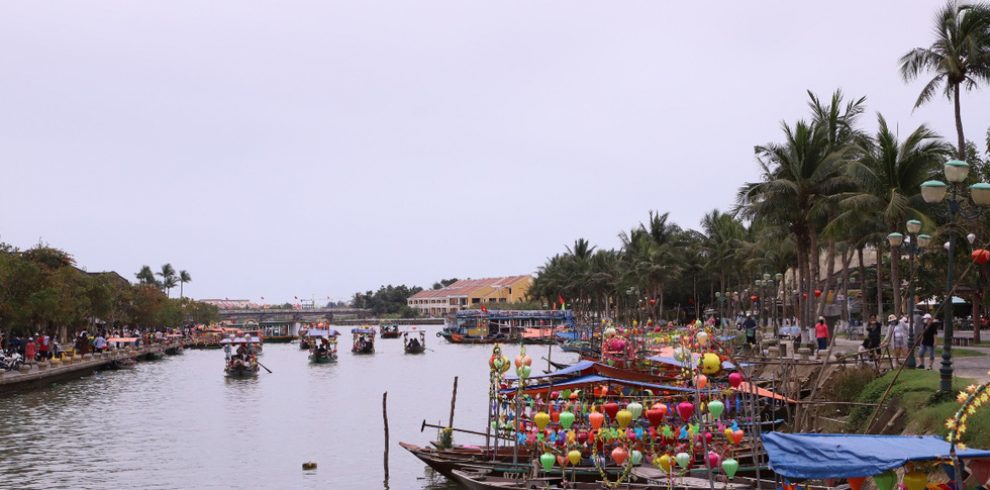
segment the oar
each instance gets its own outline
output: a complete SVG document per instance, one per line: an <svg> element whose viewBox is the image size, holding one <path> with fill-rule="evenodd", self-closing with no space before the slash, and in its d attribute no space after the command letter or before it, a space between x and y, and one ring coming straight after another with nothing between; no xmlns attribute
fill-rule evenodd
<svg viewBox="0 0 990 490"><path fill-rule="evenodd" d="M257 361L256 362L256 363L267 371L267 372L272 373L273 373L271 370L261 363Z"/></svg>

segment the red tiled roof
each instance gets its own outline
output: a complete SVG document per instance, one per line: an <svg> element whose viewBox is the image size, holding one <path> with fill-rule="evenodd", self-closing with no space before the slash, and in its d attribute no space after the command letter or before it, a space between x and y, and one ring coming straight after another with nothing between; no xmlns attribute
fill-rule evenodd
<svg viewBox="0 0 990 490"><path fill-rule="evenodd" d="M475 290L487 287L506 286L528 277L527 275L519 275L517 276L460 280L450 285L440 289L434 290L433 289L420 291L408 299L446 298L452 296L465 296Z"/></svg>

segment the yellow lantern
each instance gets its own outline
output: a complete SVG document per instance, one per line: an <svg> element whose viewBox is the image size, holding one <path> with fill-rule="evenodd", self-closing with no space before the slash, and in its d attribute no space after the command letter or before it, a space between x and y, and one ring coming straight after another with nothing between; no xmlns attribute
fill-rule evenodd
<svg viewBox="0 0 990 490"><path fill-rule="evenodd" d="M621 428L624 429L628 427L632 420L632 414L629 410L623 409L616 413L616 420Z"/></svg>
<svg viewBox="0 0 990 490"><path fill-rule="evenodd" d="M906 486L908 490L924 490L927 486L927 474L916 469L912 469L904 475L903 480L904 485Z"/></svg>
<svg viewBox="0 0 990 490"><path fill-rule="evenodd" d="M546 427L550 420L550 416L545 412L539 412L534 416L533 420L536 425L538 429L542 431Z"/></svg>
<svg viewBox="0 0 990 490"><path fill-rule="evenodd" d="M701 360L701 369L704 374L709 375L716 375L721 369L721 359L716 353L705 353Z"/></svg>

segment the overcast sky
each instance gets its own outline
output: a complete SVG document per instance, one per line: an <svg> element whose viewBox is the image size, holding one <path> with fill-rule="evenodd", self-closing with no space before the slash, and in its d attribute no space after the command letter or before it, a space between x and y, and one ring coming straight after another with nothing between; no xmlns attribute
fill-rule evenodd
<svg viewBox="0 0 990 490"><path fill-rule="evenodd" d="M868 128L879 110L904 133L925 122L954 141L951 105L942 99L911 113L921 83L903 84L896 60L910 48L931 43L931 18L940 2L904 1L761 2L397 1L51 1L25 0L0 2L0 240L27 248L40 240L70 251L87 270L115 270L130 278L144 263L156 268L166 261L193 274L186 291L193 296L285 300L294 296L342 299L386 283L428 286L439 278L528 274L578 236L604 247L618 246L617 233L645 219L650 208L668 212L680 225L694 228L707 210L730 207L740 183L757 178L752 146L780 139L779 122L806 116L806 88L827 96L834 88L869 99ZM990 118L990 89L963 95L963 118L969 138L982 143Z"/></svg>

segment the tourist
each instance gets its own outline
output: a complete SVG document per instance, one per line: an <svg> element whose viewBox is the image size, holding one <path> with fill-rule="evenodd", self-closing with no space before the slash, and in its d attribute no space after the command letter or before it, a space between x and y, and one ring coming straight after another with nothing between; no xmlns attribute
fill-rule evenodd
<svg viewBox="0 0 990 490"><path fill-rule="evenodd" d="M815 334L817 342L817 347L820 352L828 348L828 339L829 335L828 331L828 327L823 316L819 316L818 321L815 326Z"/></svg>
<svg viewBox="0 0 990 490"><path fill-rule="evenodd" d="M889 319L893 321L892 326L891 343L894 350L894 357L899 360L904 357L906 357L907 349L908 326L905 318L903 316L899 319L894 315L890 315Z"/></svg>
<svg viewBox="0 0 990 490"><path fill-rule="evenodd" d="M103 352L107 347L107 342L105 338L101 332L96 338L94 342L94 346L97 352Z"/></svg>
<svg viewBox="0 0 990 490"><path fill-rule="evenodd" d="M25 363L32 363L35 361L36 351L36 344L33 338L29 338L25 346L24 351L24 357Z"/></svg>
<svg viewBox="0 0 990 490"><path fill-rule="evenodd" d="M751 346L756 345L756 336L757 324L752 315L748 315L742 325L745 330L746 340L747 344Z"/></svg>
<svg viewBox="0 0 990 490"><path fill-rule="evenodd" d="M921 363L917 366L920 370L925 368L925 364L924 360L927 352L929 359L928 369L932 371L935 360L935 338L939 325L933 319L932 314L925 314L922 318L924 329L922 333L922 337L921 348L919 356Z"/></svg>
<svg viewBox="0 0 990 490"><path fill-rule="evenodd" d="M41 335L39 338L39 342L40 344L39 349L41 357L44 361L50 359L50 337L47 335Z"/></svg>

